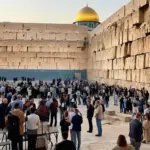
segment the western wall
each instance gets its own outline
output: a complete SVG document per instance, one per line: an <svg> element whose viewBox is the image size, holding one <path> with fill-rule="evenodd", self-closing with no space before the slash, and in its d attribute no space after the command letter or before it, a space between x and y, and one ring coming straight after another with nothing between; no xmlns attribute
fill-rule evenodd
<svg viewBox="0 0 150 150"><path fill-rule="evenodd" d="M85 44L84 44L88 34L88 29L84 27L78 27L72 24L46 24L12 23L7 23L3 22L5 23L0 23L0 76L4 76L8 79L12 79L14 77L20 77L24 76L29 77L34 77L37 79L49 80L55 78L72 78L76 74L81 76L81 78L86 78L86 68L87 56Z"/></svg>
<svg viewBox="0 0 150 150"><path fill-rule="evenodd" d="M137 88L146 87L150 92L150 5L149 0L131 0L127 5L122 7L93 31L89 35L88 63L87 66L87 75L89 80L96 80L102 83L115 84L128 87L133 87Z"/></svg>

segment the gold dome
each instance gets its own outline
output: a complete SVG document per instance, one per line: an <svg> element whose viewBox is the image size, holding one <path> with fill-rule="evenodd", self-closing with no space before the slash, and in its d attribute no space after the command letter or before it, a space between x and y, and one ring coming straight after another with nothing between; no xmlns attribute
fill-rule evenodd
<svg viewBox="0 0 150 150"><path fill-rule="evenodd" d="M90 21L99 22L99 17L95 10L89 7L88 8L88 4L87 6L83 8L77 13L76 18L76 22L83 21Z"/></svg>

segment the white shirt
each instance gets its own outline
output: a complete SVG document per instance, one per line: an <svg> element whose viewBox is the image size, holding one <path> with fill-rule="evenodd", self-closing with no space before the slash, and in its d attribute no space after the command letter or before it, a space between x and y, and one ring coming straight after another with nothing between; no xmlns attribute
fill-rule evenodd
<svg viewBox="0 0 150 150"><path fill-rule="evenodd" d="M150 113L150 109L149 108L145 108L147 109L144 109L144 115L149 114Z"/></svg>
<svg viewBox="0 0 150 150"><path fill-rule="evenodd" d="M71 122L73 117L75 116L75 113L73 112L69 112L69 118L70 122ZM71 130L73 128L73 124L71 123L70 128Z"/></svg>
<svg viewBox="0 0 150 150"><path fill-rule="evenodd" d="M32 115L27 116L27 122L26 126L27 124L27 129L31 130L35 130L38 129L39 125L40 127L40 121L39 116L35 114L30 114Z"/></svg>
<svg viewBox="0 0 150 150"><path fill-rule="evenodd" d="M68 94L70 95L72 92L72 88L68 88Z"/></svg>

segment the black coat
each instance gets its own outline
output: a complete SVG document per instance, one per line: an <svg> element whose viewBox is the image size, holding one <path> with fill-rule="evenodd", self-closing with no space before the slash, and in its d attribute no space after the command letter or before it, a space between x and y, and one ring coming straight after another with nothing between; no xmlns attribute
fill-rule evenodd
<svg viewBox="0 0 150 150"><path fill-rule="evenodd" d="M67 122L65 118L63 119L62 119L60 123L61 129L62 132L69 131L69 127L71 123Z"/></svg>
<svg viewBox="0 0 150 150"><path fill-rule="evenodd" d="M4 129L5 127L5 117L7 109L7 104L2 103L1 105L0 103L0 129Z"/></svg>
<svg viewBox="0 0 150 150"><path fill-rule="evenodd" d="M87 118L92 118L94 114L94 107L91 105L87 107Z"/></svg>

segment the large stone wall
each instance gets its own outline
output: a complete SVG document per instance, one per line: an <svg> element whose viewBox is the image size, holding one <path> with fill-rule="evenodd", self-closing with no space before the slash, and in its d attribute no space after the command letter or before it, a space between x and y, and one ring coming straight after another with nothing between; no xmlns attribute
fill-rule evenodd
<svg viewBox="0 0 150 150"><path fill-rule="evenodd" d="M89 34L89 42L88 57L87 74L89 80L96 80L100 82L111 84L118 84L124 86L131 87L129 86L140 88L144 86L150 90L150 9L149 0L132 0L125 6L124 6L105 21L98 27Z"/></svg>
<svg viewBox="0 0 150 150"><path fill-rule="evenodd" d="M84 42L88 35L88 29L83 27L78 27L75 25L69 24L71 25L63 24L40 24L18 23L0 23L0 65L1 73L4 73L1 71L6 69L27 70L66 70L86 70L87 54L87 50L84 46Z"/></svg>

